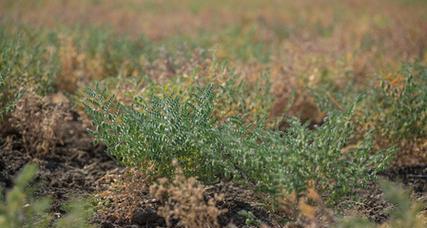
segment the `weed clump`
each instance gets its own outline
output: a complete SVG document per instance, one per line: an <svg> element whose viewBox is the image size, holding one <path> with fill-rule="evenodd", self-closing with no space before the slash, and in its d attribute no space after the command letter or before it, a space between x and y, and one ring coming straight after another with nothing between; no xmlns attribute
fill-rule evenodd
<svg viewBox="0 0 427 228"><path fill-rule="evenodd" d="M220 195L216 195L212 198L206 200L205 187L193 177L187 179L175 161L174 166L176 168L172 180L165 178L159 178L155 183L148 172L142 172L135 169L127 169L119 174L106 175L103 181L110 181L113 179L112 183L107 190L97 194L97 220L113 222L117 224L125 224L134 223L142 225L151 225L156 224L162 226L166 225L169 226L197 227L209 225L209 227L218 227L218 216L226 211L217 208L216 205L222 199Z"/></svg>
<svg viewBox="0 0 427 228"><path fill-rule="evenodd" d="M56 104L49 101L48 97L42 98L34 92L27 92L21 99L17 101L15 109L11 114L11 116L9 120L12 126L18 130L22 137L25 149L29 152L34 152L37 154L45 154L52 150L61 139L57 131L59 124L71 118L66 108L66 104Z"/></svg>

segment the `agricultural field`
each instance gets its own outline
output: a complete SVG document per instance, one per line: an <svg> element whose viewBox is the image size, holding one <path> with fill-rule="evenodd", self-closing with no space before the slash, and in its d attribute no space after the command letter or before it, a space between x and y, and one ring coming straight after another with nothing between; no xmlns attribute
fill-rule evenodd
<svg viewBox="0 0 427 228"><path fill-rule="evenodd" d="M427 228L427 0L244 0L0 0L0 228L31 227L288 227L360 227Z"/></svg>

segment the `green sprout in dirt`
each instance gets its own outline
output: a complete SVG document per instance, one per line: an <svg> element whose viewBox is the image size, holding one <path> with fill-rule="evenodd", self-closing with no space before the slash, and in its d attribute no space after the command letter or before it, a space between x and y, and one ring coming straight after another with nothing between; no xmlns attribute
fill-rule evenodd
<svg viewBox="0 0 427 228"><path fill-rule="evenodd" d="M48 213L50 203L50 199L44 198L35 200L30 197L30 192L28 192L28 186L30 182L34 180L37 169L35 165L26 165L15 181L15 185L11 190L6 193L6 198L0 202L0 226L5 228L24 227L47 227L52 218Z"/></svg>
<svg viewBox="0 0 427 228"><path fill-rule="evenodd" d="M70 207L66 208L67 213L61 218L55 221L49 211L51 204L51 200L45 197L39 198L32 197L32 192L31 185L34 181L38 168L33 164L29 164L24 167L16 178L14 187L5 193L5 198L0 200L0 227L5 228L28 227L35 227L39 228L56 227L61 228L70 227L74 228L83 227L93 227L88 223L90 216L88 209L88 204L84 201L79 200L70 202Z"/></svg>

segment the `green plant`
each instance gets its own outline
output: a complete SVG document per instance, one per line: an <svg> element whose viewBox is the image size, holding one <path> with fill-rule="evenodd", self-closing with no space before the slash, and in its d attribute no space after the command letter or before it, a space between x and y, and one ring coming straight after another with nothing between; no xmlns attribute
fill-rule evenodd
<svg viewBox="0 0 427 228"><path fill-rule="evenodd" d="M328 119L322 126L313 131L308 130L308 128L295 120L291 122L291 128L288 130L284 140L286 149L288 155L284 161L285 166L284 171L288 182L282 183L289 189L294 189L298 192L305 189L306 182L312 179L315 183L316 189L322 193L327 193L329 197L328 203L332 202L349 193L355 188L362 187L374 178L377 172L384 169L390 160L392 154L391 150L378 151L374 154L372 145L373 141L370 134L366 134L362 141L354 143L350 140L354 131L354 127L351 120L354 108L344 113L329 113Z"/></svg>
<svg viewBox="0 0 427 228"><path fill-rule="evenodd" d="M396 228L410 227L419 228L427 226L427 216L424 214L422 214L423 209L426 205L422 203L417 201L413 201L410 196L410 193L401 186L395 184L390 182L383 182L382 185L384 190L385 196L384 194L385 199L393 204L394 208L390 212L391 219L388 223L391 227Z"/></svg>
<svg viewBox="0 0 427 228"><path fill-rule="evenodd" d="M89 99L85 103L87 112L92 119L96 127L92 133L96 136L98 140L102 140L108 146L110 153L125 164L147 168L153 165L158 172L163 175L170 175L173 169L171 165L174 158L178 159L186 173L190 175L196 175L210 179L219 173L222 166L208 159L209 153L219 152L221 145L219 141L219 129L215 127L215 121L212 117L213 97L212 88L192 95L186 102L179 97L166 96L162 97L153 96L146 102L141 98L135 100L134 107L139 111L116 102L113 97L109 97L105 90L96 92L89 89L87 93Z"/></svg>
<svg viewBox="0 0 427 228"><path fill-rule="evenodd" d="M63 217L53 223L53 218L49 212L51 199L44 197L36 199L32 197L32 192L31 185L34 181L38 169L35 164L25 165L15 180L15 186L5 194L5 198L0 198L0 227L8 228L25 227L36 227L43 228L52 227L52 223L56 227L90 227L92 226L88 223L90 214L88 211L89 206L83 201L74 201L70 202L70 207L65 211L69 212ZM0 195L3 196L2 190Z"/></svg>
<svg viewBox="0 0 427 228"><path fill-rule="evenodd" d="M112 155L125 164L145 169L154 168L154 174L170 176L174 170L170 164L176 158L187 176L196 176L203 181L208 182L226 179L256 186L261 190L276 194L283 190L301 192L305 190L307 181L314 180L321 193L328 194L330 203L349 193L357 186L362 186L375 177L376 172L384 168L391 156L390 150L372 153L372 141L369 134L360 142L353 145L350 141L354 128L351 121L354 108L342 113L330 113L327 122L315 130L309 130L307 126L294 119L290 121L290 127L284 135L280 132L266 128L264 122L259 120L249 124L237 117L230 117L220 122L213 114L215 97L213 86L205 88L195 88L189 98L185 99L177 95L151 95L147 101L143 98L136 98L132 106L126 106L116 101L114 96L109 95L107 90L98 88L94 90L88 89L85 104L87 113L94 123L95 127L92 133L98 140L104 142Z"/></svg>
<svg viewBox="0 0 427 228"><path fill-rule="evenodd" d="M15 185L11 190L7 192L4 200L0 201L0 226L5 228L26 227L47 227L52 218L48 213L50 203L50 199L45 198L33 200L29 195L30 193L28 187L29 183L34 180L37 169L35 165L26 165L23 169L15 181Z"/></svg>
<svg viewBox="0 0 427 228"><path fill-rule="evenodd" d="M240 128L240 132L231 130L224 134L223 140L234 140L231 154L235 154L236 167L244 173L253 184L268 191L277 192L280 187L290 191L302 192L306 190L306 182L313 180L317 189L328 196L327 203L333 203L341 197L350 193L355 188L360 187L372 180L377 172L385 168L392 156L392 150L373 152L371 135L367 134L362 141L355 143L350 140L354 129L351 119L353 114L354 108L345 112L337 113L329 113L327 120L323 125L313 130L308 129L307 124L303 124L296 119L291 119L289 127L284 135L271 130L262 129Z"/></svg>
<svg viewBox="0 0 427 228"><path fill-rule="evenodd" d="M81 199L76 199L78 200L73 200L69 202L66 202L63 208L66 213L63 217L54 222L54 227L61 228L90 228L97 227L89 223L93 212L90 204L88 201Z"/></svg>
<svg viewBox="0 0 427 228"><path fill-rule="evenodd" d="M260 34L259 28L255 25L242 25L240 26L235 26L231 27L224 32L219 35L217 43L219 44L217 48L216 54L218 58L246 62L254 62L256 61L264 64L269 62L272 50L269 44L274 41L266 42L265 38ZM214 43L212 39L209 43Z"/></svg>

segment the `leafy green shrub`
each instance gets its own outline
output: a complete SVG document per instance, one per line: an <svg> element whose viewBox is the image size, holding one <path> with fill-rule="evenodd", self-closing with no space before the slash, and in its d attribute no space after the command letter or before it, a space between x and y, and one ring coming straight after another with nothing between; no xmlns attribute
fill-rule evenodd
<svg viewBox="0 0 427 228"><path fill-rule="evenodd" d="M351 145L351 138L354 127L351 122L351 118L354 108L344 113L330 113L326 122L320 127L310 131L306 125L295 119L290 120L290 126L283 136L278 132L262 129L251 130L251 127L241 128L238 132L231 130L224 134L223 140L234 140L231 154L235 154L237 166L250 178L251 182L270 191L277 191L278 187L291 191L301 192L305 190L308 181L313 180L317 189L322 193L328 195L329 203L349 193L355 188L362 186L375 177L376 172L385 168L392 154L390 150L379 151L373 155L372 140L368 133L363 141Z"/></svg>
<svg viewBox="0 0 427 228"><path fill-rule="evenodd" d="M361 186L374 177L376 172L385 166L389 157L388 150L372 154L372 140L368 137L356 145L349 145L353 129L351 118L354 109L344 113L331 113L324 125L312 131L295 119L290 122L291 127L283 136L281 132L264 128L265 124L260 120L251 124L244 121L237 117L231 117L219 122L213 114L215 97L213 85L203 89L198 88L186 99L176 95L150 96L148 100L137 96L131 107L120 103L104 89L88 89L85 104L87 113L96 127L92 132L95 137L106 144L110 153L124 164L150 170L154 168L155 174L168 175L172 173L172 160L177 159L186 175L197 176L206 183L223 179L230 179L246 184L253 184L261 190L278 194L282 189L300 192L305 189L307 181L314 180L321 192L329 195L332 201L352 191L355 186Z"/></svg>
<svg viewBox="0 0 427 228"><path fill-rule="evenodd" d="M208 177L214 176L221 172L220 164L212 164L206 157L210 151L215 152L219 150L222 144L218 141L220 132L215 126L215 122L212 116L212 107L213 97L211 88L191 96L190 100L184 101L178 97L167 96L162 98L153 95L147 103L142 99L137 99L134 106L143 111L137 111L114 101L114 97L108 98L105 91L98 93L88 90L89 99L86 103L86 111L97 126L93 133L109 147L112 154L123 163L134 166L144 165L146 168L152 165L162 174L169 174L174 169L171 165L174 158L178 158L187 174Z"/></svg>
<svg viewBox="0 0 427 228"><path fill-rule="evenodd" d="M296 121L291 122L291 126L284 138L286 151L290 154L284 160L286 176L289 183L283 183L291 189L304 189L308 180L314 180L316 184L316 189L323 193L327 193L332 201L350 192L355 188L361 187L374 178L377 172L384 169L388 163L392 155L392 150L377 151L377 153L373 155L372 139L371 135L367 134L362 141L355 143L351 141L352 135L354 132L354 127L351 120L353 109L344 113L330 113L326 122L320 127L311 132L306 126L302 125Z"/></svg>
<svg viewBox="0 0 427 228"><path fill-rule="evenodd" d="M53 217L49 214L50 202L49 198L43 198L35 199L31 197L32 189L29 188L31 183L34 179L37 171L37 166L30 164L32 165L26 165L15 180L15 184L13 188L7 192L4 199L0 199L0 227L8 228L23 227L38 227L42 228L47 227L51 227ZM68 210L68 214L54 222L54 227L91 227L88 222L89 216L87 205L84 201L75 201L70 204L71 205Z"/></svg>

